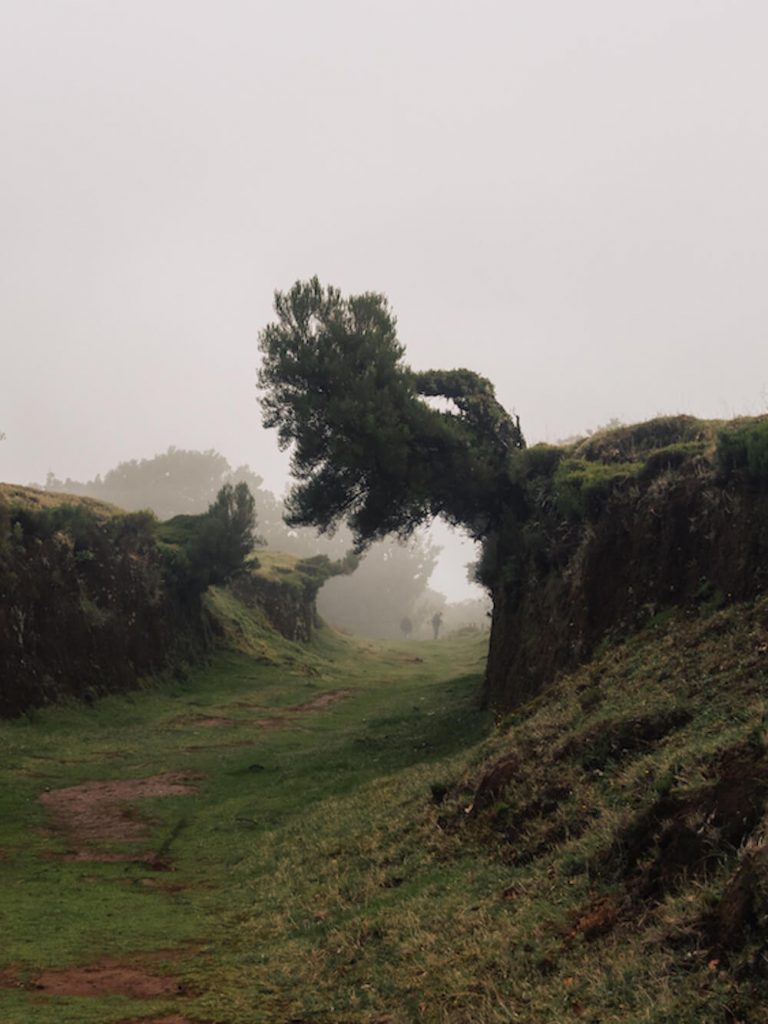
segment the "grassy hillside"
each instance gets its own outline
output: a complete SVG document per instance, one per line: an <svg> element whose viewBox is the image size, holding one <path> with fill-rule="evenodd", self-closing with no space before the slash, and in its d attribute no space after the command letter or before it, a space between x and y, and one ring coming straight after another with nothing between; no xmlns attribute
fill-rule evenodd
<svg viewBox="0 0 768 1024"><path fill-rule="evenodd" d="M56 508L62 505L68 505L84 508L100 518L105 519L122 512L117 507L99 500L70 494L46 491L37 488L8 483L0 483L0 504L4 503L16 507L23 507L33 511Z"/></svg>
<svg viewBox="0 0 768 1024"><path fill-rule="evenodd" d="M0 726L1 771L0 844L3 875L0 1019L9 1024L94 1024L98 1022L397 1024L412 1022L548 1024L559 1021L751 1024L763 1021L768 995L764 951L768 905L768 868L764 836L768 775L765 692L768 679L768 601L654 617L630 640L610 647L533 703L494 723L476 704L485 651L477 636L403 645L362 643L322 630L308 647L283 640L224 591L212 597L238 650L221 650L207 668L147 692L43 711Z"/></svg>

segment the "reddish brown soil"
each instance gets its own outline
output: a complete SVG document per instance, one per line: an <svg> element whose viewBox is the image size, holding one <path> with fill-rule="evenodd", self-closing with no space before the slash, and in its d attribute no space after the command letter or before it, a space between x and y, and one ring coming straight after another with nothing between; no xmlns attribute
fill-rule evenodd
<svg viewBox="0 0 768 1024"><path fill-rule="evenodd" d="M192 783L200 776L178 773L166 774L140 779L94 781L43 793L39 799L60 829L81 843L141 840L147 834L147 825L134 808L126 805L128 801L150 797L192 794L196 790ZM95 859L84 855L74 854L75 859Z"/></svg>
<svg viewBox="0 0 768 1024"><path fill-rule="evenodd" d="M206 728L242 726L253 726L263 729L279 729L285 727L285 719L277 718L234 719L222 716L184 715L174 719L174 724Z"/></svg>
<svg viewBox="0 0 768 1024"><path fill-rule="evenodd" d="M181 992L180 981L175 977L152 973L150 969L153 964L167 963L192 956L199 947L189 946L180 949L160 950L140 955L129 960L104 959L94 964L55 970L45 970L29 982L22 982L16 969L10 968L0 971L0 988L22 987L39 991L45 995L58 996L102 996L117 995L140 999L145 999L178 996ZM170 1017L167 1021L183 1019Z"/></svg>
<svg viewBox="0 0 768 1024"><path fill-rule="evenodd" d="M137 968L115 965L94 965L94 966L45 971L34 981L34 988L56 996L95 996L118 995L138 999L178 996L180 989L179 981L173 977L153 975Z"/></svg>
<svg viewBox="0 0 768 1024"><path fill-rule="evenodd" d="M245 726L253 726L263 729L280 729L288 727L288 723L284 717L268 717L235 719L225 716L194 714L185 714L174 719L174 724L206 728ZM338 689L321 694L306 702L285 708L286 712L301 713L309 713L322 710L335 703L349 696L352 691L348 689ZM253 707L254 705L241 701L237 706Z"/></svg>
<svg viewBox="0 0 768 1024"><path fill-rule="evenodd" d="M175 1015L170 1016L136 1019L120 1022L120 1024L196 1024L188 1018Z"/></svg>
<svg viewBox="0 0 768 1024"><path fill-rule="evenodd" d="M619 907L614 899L608 897L604 897L586 908L576 916L576 921L570 934L571 938L582 934L585 940L591 941L610 932L617 923L619 916Z"/></svg>
<svg viewBox="0 0 768 1024"><path fill-rule="evenodd" d="M303 713L321 710L349 696L353 692L349 689L338 689L321 694L307 702L289 707L287 711Z"/></svg>

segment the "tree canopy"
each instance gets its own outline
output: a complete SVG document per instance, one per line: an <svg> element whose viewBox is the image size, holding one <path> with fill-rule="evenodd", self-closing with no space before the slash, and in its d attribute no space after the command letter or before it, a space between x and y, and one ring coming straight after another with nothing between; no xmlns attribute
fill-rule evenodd
<svg viewBox="0 0 768 1024"><path fill-rule="evenodd" d="M112 503L126 510L152 509L160 520L180 514L199 514L204 512L216 498L221 486L245 481L254 495L258 495L263 481L246 465L233 470L225 456L212 449L201 451L180 449L173 446L151 458L121 462L103 475L86 482L59 479L52 473L48 474L45 489L93 497ZM260 510L263 503L259 499L258 503Z"/></svg>
<svg viewBox="0 0 768 1024"><path fill-rule="evenodd" d="M419 525L436 516L468 529L475 538L484 538L499 528L509 504L509 455L525 445L519 423L498 404L491 382L469 370L414 372L403 361L404 349L396 335L396 320L385 297L374 292L344 298L339 290L312 279L275 294L276 319L261 331L259 341L263 357L259 377L265 426L277 429L281 448L292 447L292 472L297 481L287 501L288 521L294 525L314 525L326 532L347 521L359 549L391 532L406 537ZM436 408L428 398L447 399L448 408Z"/></svg>
<svg viewBox="0 0 768 1024"><path fill-rule="evenodd" d="M256 521L255 500L245 481L234 485L225 483L205 513L196 515L180 514L158 525L160 539L177 552L176 570L179 577L185 581L191 593L203 592L209 585L222 583L241 570L254 546L263 542L255 533Z"/></svg>

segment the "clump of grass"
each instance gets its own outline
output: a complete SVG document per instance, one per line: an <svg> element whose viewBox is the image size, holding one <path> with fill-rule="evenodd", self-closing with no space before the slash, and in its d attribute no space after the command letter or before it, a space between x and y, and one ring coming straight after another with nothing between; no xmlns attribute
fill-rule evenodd
<svg viewBox="0 0 768 1024"><path fill-rule="evenodd" d="M706 444L713 440L719 421L707 421L684 415L658 417L643 423L619 427L602 431L576 444L572 450L572 457L592 461L622 463L642 461L656 452L682 445Z"/></svg>
<svg viewBox="0 0 768 1024"><path fill-rule="evenodd" d="M581 520L594 518L599 515L613 490L636 477L644 467L642 462L613 463L591 462L581 460L567 459L561 461L553 477L554 494L558 510L565 518Z"/></svg>
<svg viewBox="0 0 768 1024"><path fill-rule="evenodd" d="M763 486L768 485L768 416L733 426L720 432L717 438L717 457L718 465L723 475L728 476L738 473L750 480Z"/></svg>

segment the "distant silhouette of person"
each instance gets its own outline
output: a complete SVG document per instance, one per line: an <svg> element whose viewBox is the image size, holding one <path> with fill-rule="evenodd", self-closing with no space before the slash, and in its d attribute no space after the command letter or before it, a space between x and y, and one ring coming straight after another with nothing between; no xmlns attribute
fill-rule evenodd
<svg viewBox="0 0 768 1024"><path fill-rule="evenodd" d="M401 621L400 626L405 638L409 639L413 629L413 625L411 619L405 616Z"/></svg>
<svg viewBox="0 0 768 1024"><path fill-rule="evenodd" d="M439 634L442 623L442 612L436 612L431 621L432 622L433 634L435 640L439 639Z"/></svg>

